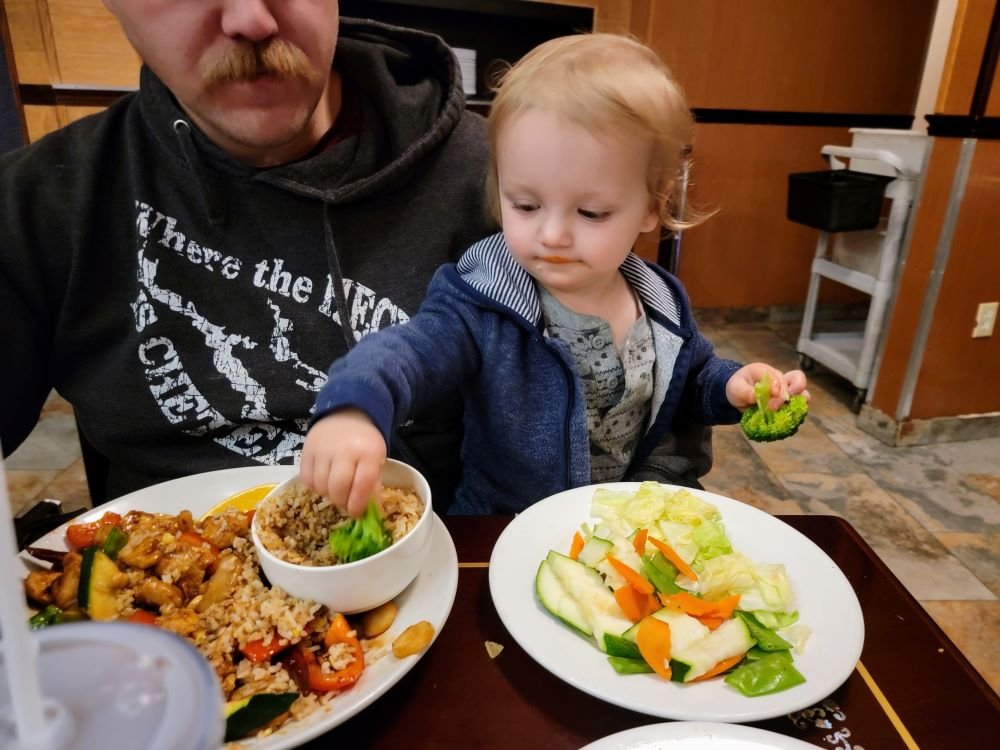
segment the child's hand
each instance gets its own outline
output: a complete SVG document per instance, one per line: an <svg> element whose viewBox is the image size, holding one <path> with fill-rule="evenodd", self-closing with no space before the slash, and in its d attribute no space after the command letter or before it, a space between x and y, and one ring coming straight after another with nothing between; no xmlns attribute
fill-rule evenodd
<svg viewBox="0 0 1000 750"><path fill-rule="evenodd" d="M313 425L306 437L299 469L302 483L317 492L328 497L330 501L353 517L360 517L364 512L370 499L375 495L387 451L385 442L380 432L362 411L355 409L345 409L326 416Z"/></svg>
<svg viewBox="0 0 1000 750"><path fill-rule="evenodd" d="M730 404L736 408L743 410L756 403L754 385L769 373L771 377L771 399L767 407L776 410L782 406L789 396L801 393L809 401L810 395L806 389L807 382L805 374L800 370L795 370L784 373L769 365L759 362L746 365L733 374L726 386L726 394Z"/></svg>

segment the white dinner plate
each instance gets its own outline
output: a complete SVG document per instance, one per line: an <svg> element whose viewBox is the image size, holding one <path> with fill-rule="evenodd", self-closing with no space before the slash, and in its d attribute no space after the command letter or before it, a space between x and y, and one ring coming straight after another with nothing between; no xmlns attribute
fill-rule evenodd
<svg viewBox="0 0 1000 750"><path fill-rule="evenodd" d="M671 722L638 727L617 733L588 744L580 750L681 750L771 750L813 750L815 746L790 737L756 728L724 723L706 722Z"/></svg>
<svg viewBox="0 0 1000 750"><path fill-rule="evenodd" d="M502 533L492 552L489 571L490 589L495 606L507 630L529 655L550 672L579 689L612 704L657 717L689 721L748 722L780 716L813 705L829 695L848 678L860 658L864 634L863 614L854 591L837 565L815 544L785 523L750 505L705 491L691 491L718 508L734 550L759 563L784 563L795 597L801 623L812 630L803 654L795 654L795 665L806 679L806 683L772 695L746 697L719 679L685 685L648 674L624 676L616 674L594 642L560 623L540 605L535 595L534 580L539 565L551 548L566 555L575 529L591 519L591 501L596 485L569 490L538 502L519 514ZM638 482L601 485L615 490L637 490Z"/></svg>
<svg viewBox="0 0 1000 750"><path fill-rule="evenodd" d="M297 473L297 466L276 466L229 469L185 477L146 488L105 504L72 520L75 524L95 520L109 510L123 514L131 509L175 514L187 508L197 518L228 496L245 489L263 484L281 482ZM261 739L251 738L239 741L240 750L285 750L296 747L336 727L375 701L415 666L421 655L398 660L389 653L369 665L356 685L332 699L319 710L300 720L291 722L274 734ZM412 584L394 600L398 607L398 615L390 634L394 636L413 623L426 619L434 626L436 639L450 613L457 590L458 577L457 556L453 541L441 520L435 516L427 562ZM33 546L64 549L65 525L34 542ZM22 552L20 560L26 574L33 558Z"/></svg>

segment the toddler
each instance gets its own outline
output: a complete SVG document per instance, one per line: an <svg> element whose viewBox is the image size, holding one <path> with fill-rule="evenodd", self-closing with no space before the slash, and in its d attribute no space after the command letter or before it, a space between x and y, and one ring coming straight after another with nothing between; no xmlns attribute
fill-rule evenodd
<svg viewBox="0 0 1000 750"><path fill-rule="evenodd" d="M744 366L715 356L711 344L699 334L681 283L658 266L646 263L631 252L639 233L684 227L673 215L670 198L694 125L680 89L656 54L635 40L607 33L563 37L540 45L507 71L499 84L487 124L491 156L487 187L491 208L503 231L474 244L458 262L437 271L420 311L407 323L365 337L349 354L333 363L318 400L299 466L303 481L358 517L376 488L392 431L413 412L457 387L465 403L465 430L461 453L463 477L448 512L462 514L514 513L551 494L584 484L631 479L680 418L705 425L733 423L754 400L753 383L771 374L773 408L807 385L802 371L782 372L761 362Z"/></svg>

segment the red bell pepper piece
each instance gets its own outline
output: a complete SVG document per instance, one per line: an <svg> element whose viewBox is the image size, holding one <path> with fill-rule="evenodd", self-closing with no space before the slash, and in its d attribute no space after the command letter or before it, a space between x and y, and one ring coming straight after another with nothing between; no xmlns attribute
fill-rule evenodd
<svg viewBox="0 0 1000 750"><path fill-rule="evenodd" d="M364 654L359 640L342 614L336 614L324 638L324 644L329 647L338 643L345 643L349 645L354 654L354 660L342 669L329 672L324 672L315 653L307 649L305 643L298 644L291 652L286 665L301 689L316 692L327 692L345 689L357 682L364 670Z"/></svg>
<svg viewBox="0 0 1000 750"><path fill-rule="evenodd" d="M120 514L112 512L106 512L101 518L94 522L77 524L72 524L67 528L66 537L68 544L74 549L79 551L94 545L97 531L104 526L114 526L121 527L122 521Z"/></svg>
<svg viewBox="0 0 1000 750"><path fill-rule="evenodd" d="M253 641L240 648L240 652L252 663L261 663L269 660L277 654L287 649L292 645L290 641L281 637L275 628L270 638Z"/></svg>

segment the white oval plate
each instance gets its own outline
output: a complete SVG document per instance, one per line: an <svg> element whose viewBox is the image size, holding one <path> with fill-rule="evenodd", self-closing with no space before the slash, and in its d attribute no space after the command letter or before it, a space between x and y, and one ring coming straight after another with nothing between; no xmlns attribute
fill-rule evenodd
<svg viewBox="0 0 1000 750"><path fill-rule="evenodd" d="M504 626L527 653L546 669L575 687L609 703L657 717L685 721L747 722L777 717L815 704L837 689L853 671L862 651L865 624L856 594L837 565L809 539L780 520L750 505L705 491L691 491L718 508L734 549L758 563L784 563L796 598L801 623L812 629L804 654L795 654L795 664L807 682L779 693L749 698L717 679L684 686L649 674L618 676L591 639L580 636L551 616L538 602L534 592L534 581L538 566L551 548L566 554L574 531L590 519L591 500L596 485L572 489L538 502L519 514L501 534L492 552L489 571L491 595ZM601 485L616 490L637 490L638 482Z"/></svg>
<svg viewBox="0 0 1000 750"><path fill-rule="evenodd" d="M815 746L796 739L757 728L723 723L703 722L670 722L639 727L623 731L588 744L582 750L689 750L814 750Z"/></svg>
<svg viewBox="0 0 1000 750"><path fill-rule="evenodd" d="M173 514L188 508L196 519L231 494L257 485L282 482L297 473L297 466L275 466L228 469L185 477L149 487L114 500L74 519L73 524L96 520L109 510L123 514L132 509ZM289 750L334 728L367 707L388 690L416 665L421 655L398 660L390 652L370 665L357 684L302 720L292 722L267 738L239 740L240 750ZM389 632L392 637L411 624L427 619L434 627L436 636L440 633L451 610L457 590L458 577L457 556L453 541L440 518L435 516L427 562L417 578L395 601L398 607L396 623ZM65 524L35 542L34 546L65 550ZM20 562L26 575L33 558L22 552Z"/></svg>

